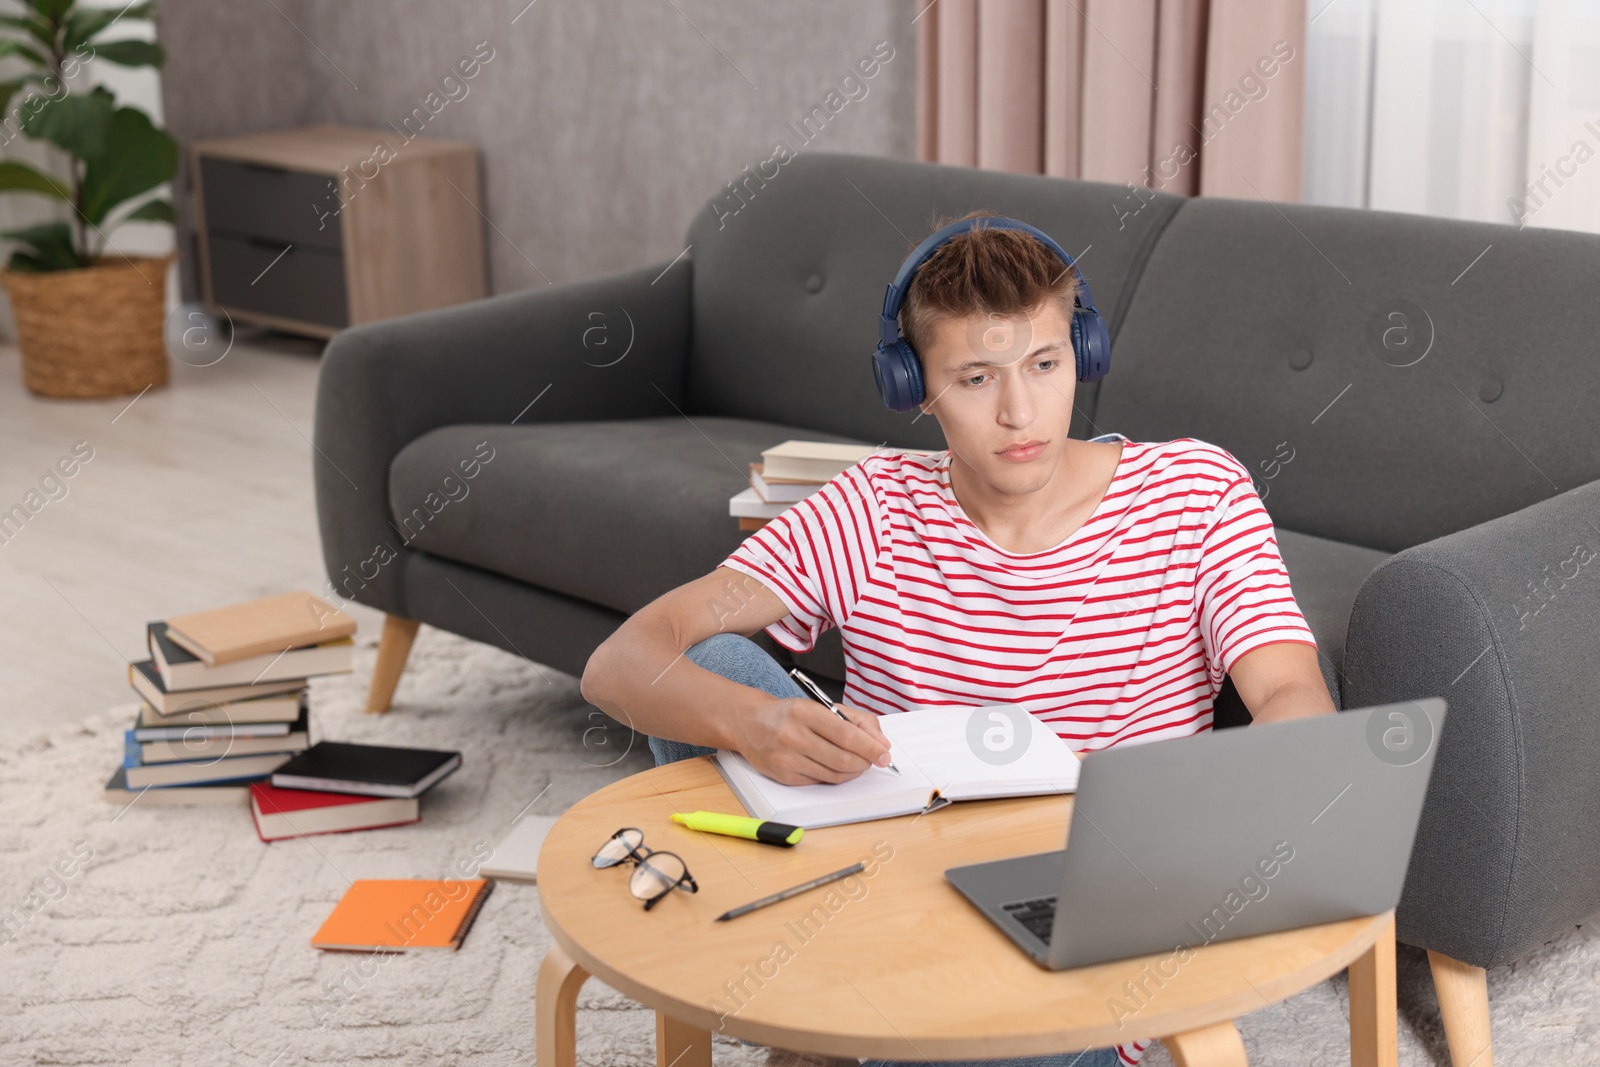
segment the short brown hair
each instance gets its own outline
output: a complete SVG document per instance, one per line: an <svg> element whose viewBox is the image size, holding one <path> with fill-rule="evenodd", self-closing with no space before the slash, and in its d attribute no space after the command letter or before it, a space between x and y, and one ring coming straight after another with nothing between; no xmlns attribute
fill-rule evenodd
<svg viewBox="0 0 1600 1067"><path fill-rule="evenodd" d="M1032 235L1022 231L981 226L947 241L913 274L900 314L901 334L920 355L932 340L934 325L940 318L992 313L1011 315L1033 311L1051 296L1061 301L1063 313L1070 319L1075 299L1082 291L1076 268L1067 268L1054 252ZM979 209L957 219L935 221L933 231L964 219L1001 217L994 212Z"/></svg>

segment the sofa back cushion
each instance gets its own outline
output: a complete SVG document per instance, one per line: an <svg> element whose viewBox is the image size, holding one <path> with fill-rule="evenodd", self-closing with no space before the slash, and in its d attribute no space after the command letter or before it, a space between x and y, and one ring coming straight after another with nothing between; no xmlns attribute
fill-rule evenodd
<svg viewBox="0 0 1600 1067"><path fill-rule="evenodd" d="M887 410L876 392L871 363L885 290L905 256L933 230L936 214L954 218L976 209L989 209L1036 225L1076 258L1080 253L1096 304L1113 328L1155 235L1183 199L1147 191L1135 198L1126 187L853 155L807 152L759 173L743 174L695 217L686 236L694 271L692 337L684 412L770 420L905 447L942 448L945 443L934 418ZM1078 408L1087 415L1094 390L1080 384ZM1088 436L1085 425L1074 421L1074 436Z"/></svg>
<svg viewBox="0 0 1600 1067"><path fill-rule="evenodd" d="M1250 469L1275 523L1302 532L1391 552L1500 516L1600 477L1593 403L1600 381L1600 298L1600 236L1375 211L1201 197L1185 203L1164 229L1138 281L1093 413L1096 428L1143 440L1193 436L1225 447Z"/></svg>

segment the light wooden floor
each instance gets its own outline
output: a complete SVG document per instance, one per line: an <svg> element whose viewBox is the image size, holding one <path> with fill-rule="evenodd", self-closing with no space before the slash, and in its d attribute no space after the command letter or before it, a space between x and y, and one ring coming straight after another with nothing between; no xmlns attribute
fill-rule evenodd
<svg viewBox="0 0 1600 1067"><path fill-rule="evenodd" d="M320 591L324 580L315 517L310 468L313 398L322 342L241 328L227 357L204 369L173 361L171 381L129 404L130 396L101 402L38 399L24 388L16 349L0 345L0 513L20 502L54 463L82 440L93 446L93 458L67 481L67 495L45 504L11 540L0 544L0 727L11 739L72 722L134 698L126 682L126 662L144 658L144 626L149 620L296 588ZM364 633L376 633L382 617L369 609L350 607Z"/></svg>

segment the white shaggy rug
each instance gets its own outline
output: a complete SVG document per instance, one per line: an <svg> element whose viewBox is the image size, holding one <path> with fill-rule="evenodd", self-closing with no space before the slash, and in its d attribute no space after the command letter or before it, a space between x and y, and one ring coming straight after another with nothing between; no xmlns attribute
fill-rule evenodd
<svg viewBox="0 0 1600 1067"><path fill-rule="evenodd" d="M374 718L360 712L374 656L373 634L358 639L355 674L319 679L313 685L312 737L461 749L465 766L424 798L422 822L404 827L262 844L245 808L122 807L102 800L102 785L119 760L128 712L107 713L78 728L0 748L0 984L0 1064L244 1065L290 1067L297 1064L530 1064L533 1059L535 974L549 939L539 918L536 887L502 882L493 893L460 952L392 957L364 978L352 968L366 956L319 953L308 940L354 877L444 877L498 839L522 810L554 814L604 783L652 765L646 744L615 725L597 732L598 714L581 699L576 678L426 627L420 633L393 712ZM1600 1064L1600 940L1588 924L1522 962L1489 975L1497 1059L1500 1064ZM1239 1021L1253 1064L1348 1064L1345 983L1341 976ZM578 1059L583 1066L653 1063L653 1014L593 979L580 997ZM1423 953L1400 946L1401 1064L1448 1065ZM713 1052L719 1067L757 1067L763 1053L719 1037ZM1158 1044L1144 1062L1165 1067L1172 1061Z"/></svg>

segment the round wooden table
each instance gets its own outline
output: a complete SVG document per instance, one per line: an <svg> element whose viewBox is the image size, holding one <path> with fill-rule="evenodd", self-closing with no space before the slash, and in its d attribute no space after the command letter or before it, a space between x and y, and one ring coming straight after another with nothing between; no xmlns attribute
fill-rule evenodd
<svg viewBox="0 0 1600 1067"><path fill-rule="evenodd" d="M943 878L948 867L1058 849L1067 836L1071 796L964 802L924 815L812 830L792 849L692 831L669 821L673 811L743 811L707 757L634 774L583 799L557 821L538 859L540 907L555 941L541 965L536 989L538 1067L574 1067L576 994L591 974L657 1012L657 1054L660 1067L710 1067L712 1031L771 1046L842 1056L912 1060L990 1059L1069 1052L1158 1036L1179 1066L1247 1064L1233 1019L1285 999L1349 967L1352 1065L1392 1067L1397 1063L1393 912L1202 946L1184 962L1169 952L1058 972L1038 967ZM614 831L629 826L643 830L645 847L679 853L700 887L697 894L676 890L647 913L628 890L629 866L595 870L590 857ZM728 909L858 861L873 861L865 873L723 923L713 920Z"/></svg>

